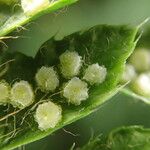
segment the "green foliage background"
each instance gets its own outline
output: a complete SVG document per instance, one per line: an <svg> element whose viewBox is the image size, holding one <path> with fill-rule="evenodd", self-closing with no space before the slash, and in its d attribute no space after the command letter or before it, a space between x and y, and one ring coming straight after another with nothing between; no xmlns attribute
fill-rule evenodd
<svg viewBox="0 0 150 150"><path fill-rule="evenodd" d="M55 35L57 39L81 29L98 24L127 24L136 25L140 23L150 16L150 10L149 8L150 4L150 0L110 0L80 0L79 2L69 7L64 9L59 12L48 15L43 16L33 23L26 26L27 30L20 32L21 39L17 39L13 42L10 40L8 45L11 51L18 49L23 52L30 56L34 56L36 52L44 41ZM131 97L121 92L114 97L109 101L103 105L100 109L91 115L58 131L52 135L39 141L30 144L24 147L27 150L33 150L37 149L42 150L68 150L75 141L77 146L81 146L85 144L90 138L92 134L96 135L101 134L107 134L111 130L117 127L124 125L142 125L146 127L150 127L150 121L149 117L150 113L150 106L143 103L143 102ZM30 38L35 39L31 43ZM30 50L32 46L33 51ZM32 29L32 33L30 32Z"/></svg>

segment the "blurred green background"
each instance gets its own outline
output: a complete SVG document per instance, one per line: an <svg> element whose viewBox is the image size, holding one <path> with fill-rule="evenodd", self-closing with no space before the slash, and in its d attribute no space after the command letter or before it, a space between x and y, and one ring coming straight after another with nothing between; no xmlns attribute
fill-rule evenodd
<svg viewBox="0 0 150 150"><path fill-rule="evenodd" d="M24 52L28 55L34 56L36 52L43 43L51 37L55 35L57 39L69 34L75 31L79 30L98 24L116 24L114 25L123 24L136 25L140 23L150 16L150 0L81 0L75 4L56 13L50 14L42 17L30 24L26 26L27 30L19 32L19 35L23 38L11 41L8 43L11 50L19 50ZM94 113L89 116L74 123L58 131L52 135L41 140L30 144L18 149L35 150L35 149L42 150L68 150L75 142L77 147L85 144L89 140L92 135L107 134L111 130L117 127L125 125L142 125L146 127L150 127L150 107L139 100L135 99L120 92L114 97L109 101L103 105ZM31 46L30 38L34 39ZM18 31L16 34L18 35Z"/></svg>

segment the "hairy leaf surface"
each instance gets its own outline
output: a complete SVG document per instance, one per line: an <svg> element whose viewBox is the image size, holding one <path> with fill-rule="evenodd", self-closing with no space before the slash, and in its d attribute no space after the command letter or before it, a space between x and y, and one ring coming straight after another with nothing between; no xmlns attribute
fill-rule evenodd
<svg viewBox="0 0 150 150"><path fill-rule="evenodd" d="M82 57L84 59L84 63L87 64L99 63L100 65L104 65L107 69L108 73L106 79L102 84L95 86L90 87L89 94L89 98L79 106L74 106L62 103L63 98L59 95L53 97L55 102L62 106L63 114L63 119L55 128L44 131L40 131L33 117L34 111L26 118L24 123L21 126L21 121L27 111L31 109L32 106L12 116L7 120L9 124L7 127L2 127L1 140L1 145L0 150L6 150L11 149L27 143L35 141L48 135L61 128L66 125L86 116L94 111L113 95L117 93L120 88L118 85L118 82L123 71L125 62L132 52L136 44L136 35L138 28L131 27L125 26L113 26L99 25L83 31L77 32L64 38L64 39L57 41L53 38L49 40L43 45L34 59L18 53L13 53L13 54L5 52L1 57L1 64L11 59L15 59L15 61L9 64L9 68L7 72L3 77L10 83L11 83L17 80L26 80L30 82L33 86L36 92L36 87L34 81L34 77L35 73L40 66L44 65L53 66L57 66L59 62L58 58L60 54L67 50L74 50L78 52ZM38 92L36 96L36 102L41 98ZM2 107L0 112L3 112L7 107ZM78 77L82 78L82 72ZM1 122L2 126L5 122L5 120ZM3 117L4 113L0 116ZM61 82L63 81L60 77Z"/></svg>

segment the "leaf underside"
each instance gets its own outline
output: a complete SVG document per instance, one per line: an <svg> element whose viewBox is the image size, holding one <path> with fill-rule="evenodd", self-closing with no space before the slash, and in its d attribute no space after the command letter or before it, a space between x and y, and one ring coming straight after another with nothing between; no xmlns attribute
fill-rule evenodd
<svg viewBox="0 0 150 150"><path fill-rule="evenodd" d="M132 52L134 48L136 43L135 38L137 32L137 28L130 27L124 26L109 26L101 25L90 28L84 31L78 32L68 36L63 39L64 40L57 41L53 38L46 42L39 51L34 59L19 53L9 53L5 52L0 57L1 64L11 59L15 59L15 61L9 64L9 68L7 72L3 78L10 83L17 80L27 80L36 88L34 81L34 76L38 68L43 65L53 66L58 64L59 61L58 58L60 54L67 50L74 50L78 52L84 59L84 63L89 64L98 63L105 66L108 72L106 80L102 84L95 86L91 86L89 93L89 98L79 106L74 106L62 103L58 100L63 98L59 96L54 97L54 102L55 102L62 106L63 114L63 118L61 122L54 128L46 131L40 131L38 127L33 118L34 112L27 117L22 125L20 125L25 112L31 108L31 106L16 115L11 117L7 120L9 125L6 127L1 128L1 135L0 139L1 145L0 150L6 150L15 148L21 145L29 143L42 138L50 134L66 125L86 116L96 110L102 104L111 97L117 93L120 88L118 85L118 82L123 71L125 62ZM6 111L6 106L1 108L1 112ZM36 101L40 100L40 95L36 95ZM5 121L1 122L1 126L6 123ZM82 73L78 76L81 77ZM16 134L10 134L11 132ZM1 113L1 118L3 115Z"/></svg>

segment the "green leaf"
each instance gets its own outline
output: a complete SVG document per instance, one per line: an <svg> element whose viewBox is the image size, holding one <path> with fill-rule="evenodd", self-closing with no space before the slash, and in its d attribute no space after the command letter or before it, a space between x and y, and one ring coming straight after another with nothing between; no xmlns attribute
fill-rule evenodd
<svg viewBox="0 0 150 150"><path fill-rule="evenodd" d="M15 35L20 37L20 38L13 40L12 40L8 43L7 44L9 48L7 49L11 51L16 51L16 50L25 54L29 56L35 57L36 54L40 46L46 41L55 35L56 35L56 38L61 38L65 36L69 35L74 32L79 31L85 28L95 26L93 25L102 24L114 25L131 24L137 25L139 24L149 17L150 11L149 7L150 3L150 1L148 0L134 0L130 1L130 0L126 1L122 0L112 0L107 3L106 0L82 0L72 5L63 11L59 13L55 14L51 13L52 14L45 15L39 18L32 23L24 27L28 30L23 30L20 32L15 34L11 34L15 36ZM135 8L135 4L136 2L136 6ZM31 41L31 39L35 39Z"/></svg>
<svg viewBox="0 0 150 150"><path fill-rule="evenodd" d="M130 126L128 127L124 127L118 128L112 131L106 138L98 137L90 141L89 142L87 145L80 149L83 150L119 150L149 150L150 144L150 129L144 128L141 126Z"/></svg>
<svg viewBox="0 0 150 150"><path fill-rule="evenodd" d="M12 0L14 1L8 0L5 1L4 0L0 1L0 37L4 36L9 33L15 29L20 27L27 23L28 23L33 20L34 20L38 17L43 15L54 11L59 9L63 7L71 4L77 1L78 0L58 0L51 2L51 0L50 0L50 4L45 7L44 7L32 14L28 14L24 13L22 9L21 10L20 6L21 8L20 3L18 0Z"/></svg>
<svg viewBox="0 0 150 150"><path fill-rule="evenodd" d="M99 25L83 31L78 32L68 36L61 40L57 41L53 38L46 42L42 47L35 58L35 59L26 56L18 53L14 54L4 53L1 57L1 63L3 63L14 58L16 61L9 63L9 69L10 68L4 77L8 82L12 84L12 82L18 78L22 80L28 80L31 84L35 85L34 80L34 76L31 74L34 74L39 66L46 65L53 66L58 64L58 58L60 54L67 50L75 50L83 57L86 64L98 63L106 67L108 72L106 80L101 84L96 86L92 86L89 91L90 95L88 99L83 103L79 106L74 106L61 103L58 99L62 100L61 96L56 97L58 104L62 105L63 113L63 118L61 122L55 128L44 131L40 131L37 126L34 120L33 116L34 112L29 116L24 124L20 126L20 122L26 111L31 109L30 107L17 114L14 121L12 116L8 121L10 124L4 131L2 135L3 137L1 140L1 145L0 149L5 150L15 148L21 145L29 143L44 137L63 127L64 126L84 117L93 112L107 100L111 97L116 94L121 87L117 85L123 70L126 60L132 52L136 44L135 39L138 28L134 27L122 26L109 26ZM15 125L15 129L20 129L17 134L15 134L11 137L5 136L14 131L14 123ZM39 95L35 95L38 101L40 99ZM4 108L1 109L4 110Z"/></svg>

